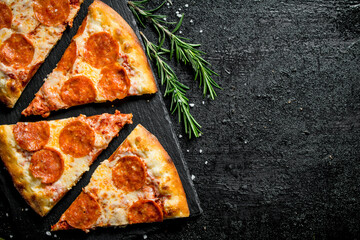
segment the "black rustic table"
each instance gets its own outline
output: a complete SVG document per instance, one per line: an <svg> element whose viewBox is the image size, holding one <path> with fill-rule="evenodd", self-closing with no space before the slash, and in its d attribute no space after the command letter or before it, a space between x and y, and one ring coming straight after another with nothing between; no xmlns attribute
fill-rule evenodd
<svg viewBox="0 0 360 240"><path fill-rule="evenodd" d="M162 223L159 229L145 234L124 236L123 239L327 239L355 239L360 237L360 37L360 0L238 0L220 1L197 0L174 0L172 8L165 7L160 11L176 21L176 12L186 13L181 34L202 45L201 49L208 53L206 57L220 76L216 79L223 87L215 101L203 97L189 69L174 64L179 79L192 88L188 93L191 102L195 104L191 111L202 126L203 136L197 139L188 140L175 116L171 116L204 211L199 217ZM0 201L0 221L1 237L9 239L14 230L7 223L4 207ZM146 28L145 33L151 36L151 30ZM170 101L165 99L168 107Z"/></svg>

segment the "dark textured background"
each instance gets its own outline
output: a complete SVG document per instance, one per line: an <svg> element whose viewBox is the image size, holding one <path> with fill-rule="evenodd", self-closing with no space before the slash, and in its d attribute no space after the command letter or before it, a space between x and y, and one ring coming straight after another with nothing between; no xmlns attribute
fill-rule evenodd
<svg viewBox="0 0 360 240"><path fill-rule="evenodd" d="M176 116L172 117L184 153L205 213L201 217L185 220L164 222L159 230L147 234L147 239L360 239L360 75L360 0L244 0L240 1L176 0L171 8L166 7L160 12L177 19L175 12L186 13L182 29L183 35L202 45L201 49L207 52L206 58L220 75L217 80L223 88L215 102L203 97L189 69L175 65L179 78L192 88L188 95L191 102L195 104L191 111L196 119L202 124L203 136L198 139L187 141L181 125L176 124ZM6 227L6 216L0 214L0 224ZM12 232L12 228L6 228L3 236L7 238ZM142 239L143 235L138 236L130 235L129 239ZM151 33L149 28L145 33Z"/></svg>

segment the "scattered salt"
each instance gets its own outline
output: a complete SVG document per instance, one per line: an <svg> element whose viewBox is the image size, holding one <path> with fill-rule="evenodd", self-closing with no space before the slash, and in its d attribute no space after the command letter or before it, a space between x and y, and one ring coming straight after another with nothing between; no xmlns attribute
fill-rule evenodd
<svg viewBox="0 0 360 240"><path fill-rule="evenodd" d="M179 11L181 11L181 8L179 8Z"/></svg>
<svg viewBox="0 0 360 240"><path fill-rule="evenodd" d="M190 107L194 107L196 105L194 103L190 103L189 105Z"/></svg>
<svg viewBox="0 0 360 240"><path fill-rule="evenodd" d="M189 7L189 5L187 4L185 4L185 7Z"/></svg>
<svg viewBox="0 0 360 240"><path fill-rule="evenodd" d="M190 152L190 150L188 149L185 151Z"/></svg>
<svg viewBox="0 0 360 240"><path fill-rule="evenodd" d="M51 232L50 231L46 231L46 235L49 236L51 236Z"/></svg>
<svg viewBox="0 0 360 240"><path fill-rule="evenodd" d="M13 235L8 236L11 238L13 238Z"/></svg>
<svg viewBox="0 0 360 240"><path fill-rule="evenodd" d="M7 218L9 215L8 213L5 214Z"/></svg>
<svg viewBox="0 0 360 240"><path fill-rule="evenodd" d="M191 179L194 180L195 178L195 176L193 175L191 175Z"/></svg>
<svg viewBox="0 0 360 240"><path fill-rule="evenodd" d="M182 31L179 31L180 34L182 34Z"/></svg>
<svg viewBox="0 0 360 240"><path fill-rule="evenodd" d="M180 133L179 138L182 138L182 135Z"/></svg>
<svg viewBox="0 0 360 240"><path fill-rule="evenodd" d="M191 18L190 23L193 23L195 21L192 19Z"/></svg>
<svg viewBox="0 0 360 240"><path fill-rule="evenodd" d="M205 161L205 165L209 164L208 163L208 161Z"/></svg>
<svg viewBox="0 0 360 240"><path fill-rule="evenodd" d="M201 149L200 148L199 153L202 153L204 151Z"/></svg>
<svg viewBox="0 0 360 240"><path fill-rule="evenodd" d="M143 235L143 239L147 239L147 235Z"/></svg>
<svg viewBox="0 0 360 240"><path fill-rule="evenodd" d="M202 29L198 32L202 33L204 31Z"/></svg>
<svg viewBox="0 0 360 240"><path fill-rule="evenodd" d="M28 208L25 208L25 211L28 211Z"/></svg>
<svg viewBox="0 0 360 240"><path fill-rule="evenodd" d="M202 101L203 106L205 103L205 101Z"/></svg>

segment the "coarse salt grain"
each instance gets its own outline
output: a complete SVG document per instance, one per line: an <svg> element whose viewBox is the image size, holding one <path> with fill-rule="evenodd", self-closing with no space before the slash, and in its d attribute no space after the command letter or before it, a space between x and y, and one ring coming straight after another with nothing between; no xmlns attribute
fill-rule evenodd
<svg viewBox="0 0 360 240"><path fill-rule="evenodd" d="M185 151L190 152L190 150L188 149Z"/></svg>
<svg viewBox="0 0 360 240"><path fill-rule="evenodd" d="M49 236L51 236L51 232L50 231L46 231L46 235Z"/></svg>
<svg viewBox="0 0 360 240"><path fill-rule="evenodd" d="M194 103L190 103L189 105L190 107L194 107L196 105Z"/></svg>
<svg viewBox="0 0 360 240"><path fill-rule="evenodd" d="M193 175L191 175L191 179L194 180L196 177Z"/></svg>
<svg viewBox="0 0 360 240"><path fill-rule="evenodd" d="M194 22L192 18L190 21L190 23L193 23Z"/></svg>
<svg viewBox="0 0 360 240"><path fill-rule="evenodd" d="M179 138L182 138L182 135L180 133Z"/></svg>
<svg viewBox="0 0 360 240"><path fill-rule="evenodd" d="M201 149L200 148L199 153L202 153L204 151Z"/></svg>
<svg viewBox="0 0 360 240"><path fill-rule="evenodd" d="M208 161L205 161L205 165L209 164L208 163Z"/></svg>
<svg viewBox="0 0 360 240"><path fill-rule="evenodd" d="M143 239L147 239L147 235L143 235Z"/></svg>
<svg viewBox="0 0 360 240"><path fill-rule="evenodd" d="M187 4L185 4L185 7L189 7L189 5Z"/></svg>

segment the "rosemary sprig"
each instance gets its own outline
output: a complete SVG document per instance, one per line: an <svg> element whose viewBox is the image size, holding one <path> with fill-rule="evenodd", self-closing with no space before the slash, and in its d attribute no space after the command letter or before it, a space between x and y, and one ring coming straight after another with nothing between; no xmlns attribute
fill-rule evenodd
<svg viewBox="0 0 360 240"><path fill-rule="evenodd" d="M190 139L193 133L195 137L199 137L201 125L194 119L189 110L189 106L188 99L186 96L186 92L189 88L185 85L178 81L178 79L175 73L171 67L166 63L161 55L165 53L161 47L156 45L148 40L144 34L140 32L145 44L146 52L150 60L154 60L161 80L161 84L166 86L164 96L171 95L171 101L170 110L173 115L177 111L179 123L183 120L185 129L185 131L189 136Z"/></svg>
<svg viewBox="0 0 360 240"><path fill-rule="evenodd" d="M166 0L159 6L150 10L144 10L143 4L148 2L148 0L144 0L140 1L128 1L131 10L139 21L141 25L145 27L144 20L147 20L151 22L158 33L159 37L159 46L164 53L170 53L170 60L175 55L178 62L182 61L185 65L190 64L195 73L195 80L199 80L199 87L203 86L203 93L205 97L208 93L211 99L215 99L216 95L215 88L221 89L221 87L213 80L212 75L219 75L210 68L211 64L202 57L205 53L197 49L201 44L194 44L186 42L188 39L175 34L179 29L182 23L184 15L180 19L175 28L171 31L164 24L175 24L177 23L165 21L166 17L167 16L155 14L155 12L161 8L167 1ZM170 50L163 48L162 47L165 41L166 35L170 41Z"/></svg>

